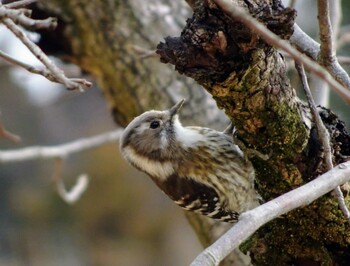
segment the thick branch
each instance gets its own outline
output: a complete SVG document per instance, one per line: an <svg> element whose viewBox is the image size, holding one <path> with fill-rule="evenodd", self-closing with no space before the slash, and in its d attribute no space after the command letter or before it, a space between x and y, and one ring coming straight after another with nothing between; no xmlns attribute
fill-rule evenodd
<svg viewBox="0 0 350 266"><path fill-rule="evenodd" d="M239 222L231 229L221 237L212 245L202 252L193 262L190 266L208 266L217 265L231 252L263 225L275 218L292 210L309 204L323 195L331 191L338 186L350 181L350 162L345 163L341 164L314 180L302 186L276 198L256 208L241 215Z"/></svg>
<svg viewBox="0 0 350 266"><path fill-rule="evenodd" d="M319 145L316 134L310 122L309 108L298 100L286 77L286 71L283 59L274 47L285 49L299 61L308 63L311 69L317 64L266 29L276 32L286 39L290 36L294 22L293 11L277 4L272 6L263 1L253 2L257 5L245 6L246 2L236 1L250 13L241 13L233 1L219 1L228 4L229 8L222 11L220 7L209 0L200 2L179 37L167 37L164 42L159 44L157 53L161 55L162 62L174 64L179 72L195 79L207 89L217 101L219 107L223 108L237 128L237 136L249 146L267 153L273 149L272 155L268 161L262 161L257 158L252 159L256 174L257 189L262 197L266 200L272 199L294 188L302 185L319 175L325 169L319 169ZM264 265L266 262L301 265L307 261L319 261L322 256L332 257L334 251L327 246L330 242L335 243L343 249L347 247L346 237L337 237L342 234L347 235L338 224L348 226L343 216L334 203L333 198L325 197L307 207L291 213L283 219L277 219L265 226L240 248L245 252L249 252L253 263ZM341 156L347 148L348 136L340 127L342 142L340 138L335 142ZM324 110L325 116L333 117L333 121L327 121L326 125L334 121L337 127L342 125L337 118ZM330 77L325 69L317 65L318 69L328 78ZM324 230L313 230L313 227L322 227ZM283 249L289 251L278 256ZM236 13L232 16L230 7ZM340 155L336 162L341 163ZM324 234L330 237L324 240ZM305 256L305 248L309 253ZM338 83L333 78L332 83ZM314 241L307 241L310 237ZM338 257L336 261L344 259Z"/></svg>
<svg viewBox="0 0 350 266"><path fill-rule="evenodd" d="M248 27L253 30L259 33L260 36L268 43L286 52L296 61L303 64L305 68L312 72L319 77L329 84L335 91L347 101L350 102L350 92L341 85L329 74L327 70L313 61L308 58L290 45L287 41L280 39L277 35L270 31L261 23L251 16L243 9L237 6L228 0L214 0L223 10L233 18L237 19L243 23Z"/></svg>

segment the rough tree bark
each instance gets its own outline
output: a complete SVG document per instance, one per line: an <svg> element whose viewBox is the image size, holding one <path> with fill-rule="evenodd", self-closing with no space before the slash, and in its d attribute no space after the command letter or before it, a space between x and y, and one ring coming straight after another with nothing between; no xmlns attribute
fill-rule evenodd
<svg viewBox="0 0 350 266"><path fill-rule="evenodd" d="M159 45L157 50L162 62L174 64L179 72L196 80L213 96L217 104L235 124L240 139L249 147L264 153L273 153L268 161L252 158L257 174L257 188L264 200L269 200L306 182L322 172L321 153L315 130L305 124L305 106L297 99L286 75L284 60L277 50L267 44L256 34L240 23L229 18L209 0L201 1L189 1L194 9L193 15L185 24L172 14L191 15L182 1L96 1L78 0L56 1L43 1L39 6L43 11L59 18L60 27L55 33L43 33L41 46L48 51L79 65L94 77L110 104L115 122L124 126L135 116L147 109L164 107L177 100L182 93L188 100L187 116L195 114L199 125L211 126L224 119L208 101L210 97L189 79L173 74L171 69L153 60L141 60L131 45L152 49L163 36L177 34L176 27L185 26L180 37L169 37ZM242 251L250 251L254 265L335 265L346 265L350 260L350 234L349 227L332 196L325 196L310 205L292 212L266 225L241 246ZM282 38L287 39L291 36L296 12L282 6L279 1L236 1L254 16ZM321 113L332 135L336 164L343 161L343 157L350 154L348 135L343 124L328 110L322 109ZM191 214L190 219L204 245L208 245L224 230L222 226ZM159 5L163 7L163 14L157 13ZM52 46L53 39L56 46Z"/></svg>
<svg viewBox="0 0 350 266"><path fill-rule="evenodd" d="M303 112L307 114L307 109L296 97L287 77L283 58L276 49L266 44L262 39L239 22L231 19L215 6L212 1L201 1L195 6L193 18L189 19L179 38L165 38L165 43L160 44L157 51L161 56L162 62L174 64L178 71L193 78L209 91L237 127L238 135L248 146L262 152L274 151L268 161L253 159L257 174L257 186L260 193L265 200L273 198L317 176L323 169L319 167L320 157L319 143L315 143L317 136L304 122ZM349 261L348 252L348 225L331 197L325 197L310 205L292 212L286 216L270 223L263 228L241 247L244 251L250 251L254 265L270 265L274 263L281 265L303 265L307 263L344 264ZM241 2L241 6L283 39L288 39L292 34L295 12L289 8L285 8L277 1L258 1L254 3L250 0L249 5ZM347 132L343 131L344 140L337 149L344 155L349 155ZM325 121L333 115L324 109L321 113ZM344 125L340 122L334 121L339 130L344 130ZM336 163L342 161L341 156L335 156ZM334 141L334 145L339 145L339 141ZM330 132L334 135L334 127Z"/></svg>
<svg viewBox="0 0 350 266"><path fill-rule="evenodd" d="M118 125L125 126L137 115L147 110L167 108L180 99L186 97L186 102L181 115L182 120L187 124L195 122L196 124L215 128L219 130L226 127L229 121L225 116L216 106L211 96L202 89L197 83L190 79L175 73L171 67L162 65L157 58L142 59L135 48L150 49L155 49L159 41L168 34L178 34L185 23L186 17L191 16L191 10L185 2L177 1L152 0L147 2L140 0L124 1L104 1L71 0L67 1L43 1L34 7L33 17L45 17L49 14L58 18L58 28L53 32L41 32L40 46L46 53L54 55L64 60L75 63L92 76L103 93L111 108L113 118ZM186 213L188 220L196 232L203 246L208 246L231 226L228 224L218 223L210 219L191 213ZM238 252L226 259L226 265L246 265L247 258Z"/></svg>

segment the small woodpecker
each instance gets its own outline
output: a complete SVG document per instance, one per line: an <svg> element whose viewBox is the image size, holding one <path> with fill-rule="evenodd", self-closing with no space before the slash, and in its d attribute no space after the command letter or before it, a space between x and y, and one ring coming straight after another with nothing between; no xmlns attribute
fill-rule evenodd
<svg viewBox="0 0 350 266"><path fill-rule="evenodd" d="M209 128L199 127L184 127L180 122L178 114L184 102L183 99L166 111L148 111L135 118L125 129L121 137L120 148L123 155L130 164L149 175L156 185L177 204L186 210L196 212L215 219L226 222L236 222L241 213L258 205L259 197L254 188L254 179L255 175L253 166L233 140L232 132L220 132Z"/></svg>

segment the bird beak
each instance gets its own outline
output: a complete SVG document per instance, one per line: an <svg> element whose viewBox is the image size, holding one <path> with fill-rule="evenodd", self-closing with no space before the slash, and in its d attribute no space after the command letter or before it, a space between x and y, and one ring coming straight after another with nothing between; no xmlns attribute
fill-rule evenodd
<svg viewBox="0 0 350 266"><path fill-rule="evenodd" d="M170 116L172 117L176 115L177 113L178 115L179 110L180 110L184 103L185 99L183 99L181 100L172 107L169 110Z"/></svg>

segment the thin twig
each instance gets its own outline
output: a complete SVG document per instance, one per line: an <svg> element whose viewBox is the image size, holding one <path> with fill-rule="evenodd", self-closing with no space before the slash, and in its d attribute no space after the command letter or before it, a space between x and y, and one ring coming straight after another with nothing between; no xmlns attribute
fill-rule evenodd
<svg viewBox="0 0 350 266"><path fill-rule="evenodd" d="M140 56L141 59L151 58L151 57L155 58L159 58L161 56L157 54L155 50L146 49L142 47L135 45L133 45L132 48L138 56Z"/></svg>
<svg viewBox="0 0 350 266"><path fill-rule="evenodd" d="M23 10L12 10L0 5L0 20L4 19L5 18L9 18L14 21L15 24L18 24L26 28L33 29L53 29L57 27L57 18L51 17L49 17L43 20L32 19L24 15L24 14Z"/></svg>
<svg viewBox="0 0 350 266"><path fill-rule="evenodd" d="M61 69L60 69L45 55L37 45L33 43L19 27L10 19L6 18L7 19L2 19L2 23L19 38L24 45L26 45L29 50L45 65L52 75L56 77L57 82L61 83L69 89L71 90L78 89L82 91L83 89L81 85L85 85L89 88L92 84L90 82L86 81L79 82L73 81L66 77Z"/></svg>
<svg viewBox="0 0 350 266"><path fill-rule="evenodd" d="M350 161L339 165L322 175L306 184L276 198L241 215L239 221L228 231L223 235L214 243L206 249L192 262L191 266L210 266L217 265L231 252L263 225L279 216L299 207L307 205L334 189L336 187L349 181L350 179Z"/></svg>
<svg viewBox="0 0 350 266"><path fill-rule="evenodd" d="M30 147L14 150L0 151L0 163L16 162L37 159L46 159L63 158L71 154L96 147L106 143L113 142L117 141L120 137L122 133L122 129L118 129L113 131L105 133L92 137L79 139L77 140L60 145L48 147L42 146L38 146Z"/></svg>
<svg viewBox="0 0 350 266"><path fill-rule="evenodd" d="M320 44L314 40L308 35L296 24L294 24L294 30L293 34L290 39L291 44L296 46L298 50L310 57L314 60L317 61L320 50ZM348 73L342 68L337 60L334 60L331 64L326 66L326 69L329 71L330 75L346 88L350 90L350 79ZM299 62L304 64L305 67L304 62Z"/></svg>
<svg viewBox="0 0 350 266"><path fill-rule="evenodd" d="M14 9L23 7L31 4L37 2L37 0L20 0L22 1L11 2L13 3L4 4L4 6L6 6L8 8Z"/></svg>
<svg viewBox="0 0 350 266"><path fill-rule="evenodd" d="M49 80L55 82L57 82L57 80L50 72L45 69L40 69L36 68L33 66L25 63L11 56L0 50L0 57L1 57L10 63L17 66L21 67L34 74L38 74L43 76Z"/></svg>
<svg viewBox="0 0 350 266"><path fill-rule="evenodd" d="M322 144L324 154L324 158L327 172L333 168L332 151L330 143L330 137L326 127L325 127L317 109L316 105L314 101L309 87L304 69L302 65L296 63L296 68L301 80L302 86L310 108L311 112L318 134L319 139ZM350 224L350 213L346 205L344 197L341 191L340 186L335 188L334 193L338 202L339 207Z"/></svg>
<svg viewBox="0 0 350 266"><path fill-rule="evenodd" d="M62 199L67 203L72 204L76 202L87 188L88 184L88 177L85 173L79 176L75 185L68 191L64 184L62 175L63 163L66 158L71 154L96 147L111 142L116 142L120 137L122 133L123 129L119 129L105 133L92 137L79 139L65 144L48 147L30 147L14 150L0 151L0 163L16 162L37 159L55 159L55 162L53 174L53 180L55 184L57 192Z"/></svg>
<svg viewBox="0 0 350 266"><path fill-rule="evenodd" d="M341 85L329 74L327 70L301 53L296 49L290 45L287 41L281 39L275 34L269 30L264 25L254 18L247 12L242 8L236 5L229 0L213 0L219 6L229 15L233 18L238 20L244 24L248 27L256 32L268 43L273 46L277 47L286 52L290 54L293 59L298 62L303 64L305 68L314 73L319 77L324 80L341 96L347 101L350 102L350 91L347 90Z"/></svg>
<svg viewBox="0 0 350 266"><path fill-rule="evenodd" d="M72 204L79 200L81 196L86 190L88 186L88 176L85 174L80 175L77 179L76 183L75 184L71 189L70 191L67 191L63 181L63 176L62 176L64 160L58 157L55 161L54 169L52 178L56 188L58 194L66 203L71 204Z"/></svg>
<svg viewBox="0 0 350 266"><path fill-rule="evenodd" d="M4 128L4 127L0 122L0 138L4 138L14 143L18 143L21 142L21 137L15 134L10 132Z"/></svg>
<svg viewBox="0 0 350 266"><path fill-rule="evenodd" d="M320 41L321 43L320 48L320 52L319 61L321 65L325 65L329 64L333 62L335 56L335 52L333 40L332 26L331 24L330 17L329 4L328 0L318 0L317 5L318 9L319 31Z"/></svg>
<svg viewBox="0 0 350 266"><path fill-rule="evenodd" d="M31 73L40 75L53 82L60 83L58 79L46 69L40 69L28 64L21 61L11 56L0 50L0 57L2 58L13 65L16 65L25 69L29 72ZM90 82L84 79L76 78L70 78L71 81L82 84L82 85L87 87L92 86Z"/></svg>
<svg viewBox="0 0 350 266"><path fill-rule="evenodd" d="M331 3L327 0L318 0L317 8L318 10L318 15L319 33L321 45L320 46L320 52L317 61L326 68L333 63L336 59L335 40L337 35L341 20L340 19L340 8L336 6L339 5L339 1L335 0L331 1L332 5L333 12L331 14L330 7ZM330 89L328 84L322 80L317 77L313 77L313 92L315 102L323 106L329 106ZM333 28L335 28L335 32L334 33Z"/></svg>

